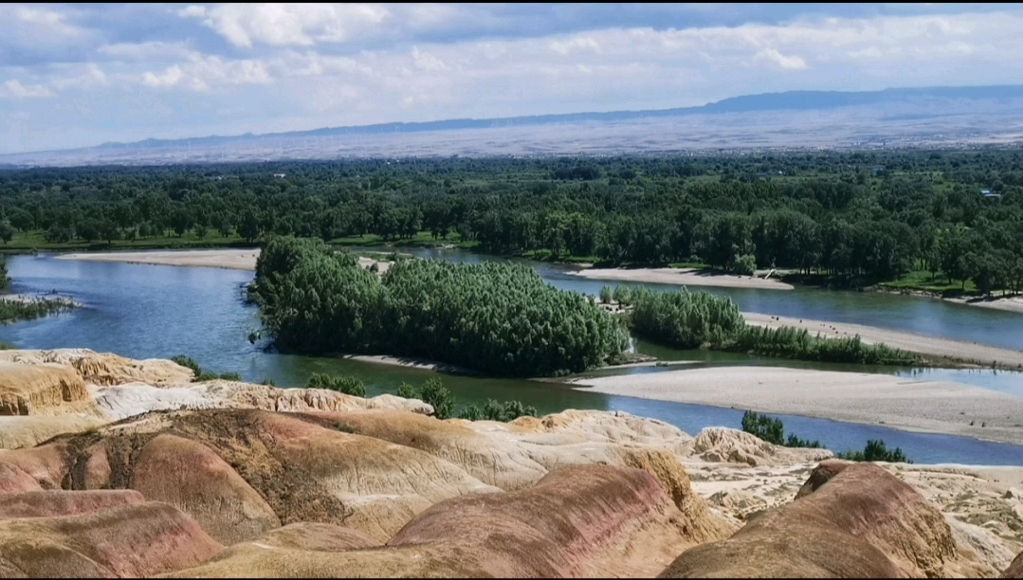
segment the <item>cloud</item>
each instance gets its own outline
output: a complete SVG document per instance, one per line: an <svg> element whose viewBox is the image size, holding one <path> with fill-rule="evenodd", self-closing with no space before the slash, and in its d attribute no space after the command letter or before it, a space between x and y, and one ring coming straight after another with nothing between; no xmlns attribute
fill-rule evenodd
<svg viewBox="0 0 1023 580"><path fill-rule="evenodd" d="M99 54L121 61L155 62L179 60L189 58L197 53L189 48L186 42L180 42L149 41L141 43L120 43L105 45L98 49Z"/></svg>
<svg viewBox="0 0 1023 580"><path fill-rule="evenodd" d="M44 86L39 84L26 86L17 80L13 79L5 82L0 86L0 97L12 99L26 99L49 98L54 96L54 93Z"/></svg>
<svg viewBox="0 0 1023 580"><path fill-rule="evenodd" d="M98 127L126 128L125 111L137 111L139 139L178 131L205 135L229 121L254 132L381 122L689 106L737 95L792 90L869 90L899 86L1003 84L1023 76L1023 14L1019 9L935 7L906 9L853 5L805 7L740 7L521 5L201 5L123 9L100 5L0 6L0 90L5 114L32 113L22 135L0 135L0 145L49 139L57 146L72 142L60 135L100 135ZM89 115L63 113L86 101L92 109Z"/></svg>
<svg viewBox="0 0 1023 580"><path fill-rule="evenodd" d="M778 50L771 48L761 50L754 56L754 61L761 62L767 62L775 65L782 70L803 70L807 68L805 61L797 55L789 56L782 55Z"/></svg>
<svg viewBox="0 0 1023 580"><path fill-rule="evenodd" d="M362 28L379 24L391 14L383 5L361 4L222 4L211 7L191 5L179 12L180 17L198 19L206 26L215 31L237 47L251 48L256 44L264 44L272 46L311 46L319 42L338 43L359 35Z"/></svg>
<svg viewBox="0 0 1023 580"><path fill-rule="evenodd" d="M207 92L214 86L233 85L251 85L268 84L273 80L264 63L256 60L245 59L225 62L216 56L193 54L189 63L180 65L176 64L169 67L159 74L148 71L142 74L142 84L152 88L169 88L180 87L197 92Z"/></svg>

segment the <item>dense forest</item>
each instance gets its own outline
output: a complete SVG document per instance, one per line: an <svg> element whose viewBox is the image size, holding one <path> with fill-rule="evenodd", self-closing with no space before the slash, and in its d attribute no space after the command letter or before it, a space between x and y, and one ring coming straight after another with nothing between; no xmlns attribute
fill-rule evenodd
<svg viewBox="0 0 1023 580"><path fill-rule="evenodd" d="M371 236L387 241L415 240L462 244L493 253L594 261L610 265L696 263L737 273L773 267L815 276L866 283L895 280L914 271L914 280L940 281L950 288L1019 291L1023 285L1023 151L1004 149L977 150L780 153L567 158L412 159L287 162L190 166L55 168L0 171L0 242L20 249L153 241L163 245L177 238L221 244L254 243L268 233L337 240Z"/></svg>
<svg viewBox="0 0 1023 580"><path fill-rule="evenodd" d="M618 321L581 294L558 290L546 284L535 271L525 266L507 263L455 264L441 261L404 260L390 267L381 280L378 275L359 266L356 256L346 251L336 252L320 241L287 237L271 237L261 252L250 294L259 305L261 319L279 348L306 353L365 353L410 356L449 363L500 376L545 376L560 375L600 367L627 347L627 331Z"/></svg>

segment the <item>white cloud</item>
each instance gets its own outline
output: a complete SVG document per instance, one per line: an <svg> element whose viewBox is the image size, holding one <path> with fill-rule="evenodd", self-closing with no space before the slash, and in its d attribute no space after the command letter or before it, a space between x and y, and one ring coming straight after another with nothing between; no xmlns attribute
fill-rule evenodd
<svg viewBox="0 0 1023 580"><path fill-rule="evenodd" d="M198 92L205 92L216 86L233 85L249 85L268 84L273 80L264 63L259 61L246 59L225 62L216 56L204 56L195 54L187 64L173 65L158 74L147 70L142 76L142 84L154 88L172 88L179 87Z"/></svg>
<svg viewBox="0 0 1023 580"><path fill-rule="evenodd" d="M198 19L237 47L251 48L256 44L266 44L272 46L310 46L320 42L334 43L343 42L361 35L365 27L377 26L391 14L383 5L361 4L222 4L211 7L190 5L178 13L181 17Z"/></svg>
<svg viewBox="0 0 1023 580"><path fill-rule="evenodd" d="M38 39L44 41L53 37L60 39L76 39L81 37L86 33L78 27L65 22L66 15L48 9L31 6L21 6L16 9L14 15L20 21L21 25L30 27L37 32L46 34Z"/></svg>
<svg viewBox="0 0 1023 580"><path fill-rule="evenodd" d="M754 61L771 63L783 70L803 70L807 68L805 61L797 55L789 56L782 55L778 50L771 48L760 50L754 57Z"/></svg>
<svg viewBox="0 0 1023 580"><path fill-rule="evenodd" d="M24 99L47 98L53 97L54 93L44 86L39 84L26 86L16 79L5 81L0 87L0 97L14 99Z"/></svg>
<svg viewBox="0 0 1023 580"><path fill-rule="evenodd" d="M96 63L89 63L82 67L76 67L78 72L69 71L70 75L52 79L50 85L55 89L61 91L71 88L84 89L96 86L105 86L109 84L109 80L103 70Z"/></svg>
<svg viewBox="0 0 1023 580"><path fill-rule="evenodd" d="M185 42L172 42L151 41L140 43L121 43L105 45L98 49L99 53L117 60L124 61L150 62L157 61L178 60L188 58L195 54L195 51L189 49Z"/></svg>
<svg viewBox="0 0 1023 580"><path fill-rule="evenodd" d="M412 52L413 62L415 67L420 70L429 72L444 71L448 68L444 62L438 58L428 53L419 51L418 47L413 47Z"/></svg>
<svg viewBox="0 0 1023 580"><path fill-rule="evenodd" d="M576 36L567 41L554 41L549 43L549 48L553 51L561 55L565 56L571 53L579 51L588 50L600 54L601 50L600 45L593 38L586 36Z"/></svg>

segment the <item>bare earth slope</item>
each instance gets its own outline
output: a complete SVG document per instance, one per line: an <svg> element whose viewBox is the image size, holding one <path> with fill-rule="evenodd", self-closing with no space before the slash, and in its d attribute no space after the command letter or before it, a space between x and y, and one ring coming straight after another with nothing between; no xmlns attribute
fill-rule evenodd
<svg viewBox="0 0 1023 580"><path fill-rule="evenodd" d="M975 574L986 571L974 562L972 553L961 553L942 514L910 487L875 465L830 461L821 464L792 503L757 516L728 540L703 545L685 552L662 573L662 577L701 577L714 576L753 577L912 577Z"/></svg>

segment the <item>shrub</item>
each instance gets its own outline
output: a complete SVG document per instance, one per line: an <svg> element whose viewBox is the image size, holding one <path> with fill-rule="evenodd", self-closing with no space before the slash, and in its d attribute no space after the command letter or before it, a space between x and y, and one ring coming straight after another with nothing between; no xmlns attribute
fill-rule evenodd
<svg viewBox="0 0 1023 580"><path fill-rule="evenodd" d="M609 304L613 298L613 294L612 290L610 286L605 284L601 289L599 295L601 303L605 304Z"/></svg>
<svg viewBox="0 0 1023 580"><path fill-rule="evenodd" d="M314 388L331 390L353 396L362 397L366 397L366 388L362 381L352 376L335 376L319 373L315 373L310 376L307 385L308 388Z"/></svg>
<svg viewBox="0 0 1023 580"><path fill-rule="evenodd" d="M615 288L613 295L613 299L620 304L624 306L631 304L632 291L626 286L620 285Z"/></svg>
<svg viewBox="0 0 1023 580"><path fill-rule="evenodd" d="M397 396L407 399L414 399L418 398L415 388L410 384L406 382L402 382L399 387L397 391Z"/></svg>
<svg viewBox="0 0 1023 580"><path fill-rule="evenodd" d="M184 355L178 355L171 358L171 361L181 366L191 369L193 372L193 381L198 381L200 376L203 374L200 366L192 359Z"/></svg>
<svg viewBox="0 0 1023 580"><path fill-rule="evenodd" d="M734 261L734 269L737 274L751 276L755 274L756 268L756 259L754 255L749 254L735 256Z"/></svg>
<svg viewBox="0 0 1023 580"><path fill-rule="evenodd" d="M436 378L432 378L424 382L419 392L419 398L434 408L434 417L442 420L452 417L455 403L454 395L445 387L440 379Z"/></svg>
<svg viewBox="0 0 1023 580"><path fill-rule="evenodd" d="M794 448L822 448L820 442L816 440L811 441L802 439L791 432L786 439L784 435L784 426L781 420L747 410L743 416L741 423L743 431L752 434L765 441L777 445Z"/></svg>
<svg viewBox="0 0 1023 580"><path fill-rule="evenodd" d="M888 450L882 440L868 440L868 441L863 451L847 451L836 454L839 459L854 461L879 461L897 463L913 463L903 452L898 446L893 450Z"/></svg>

